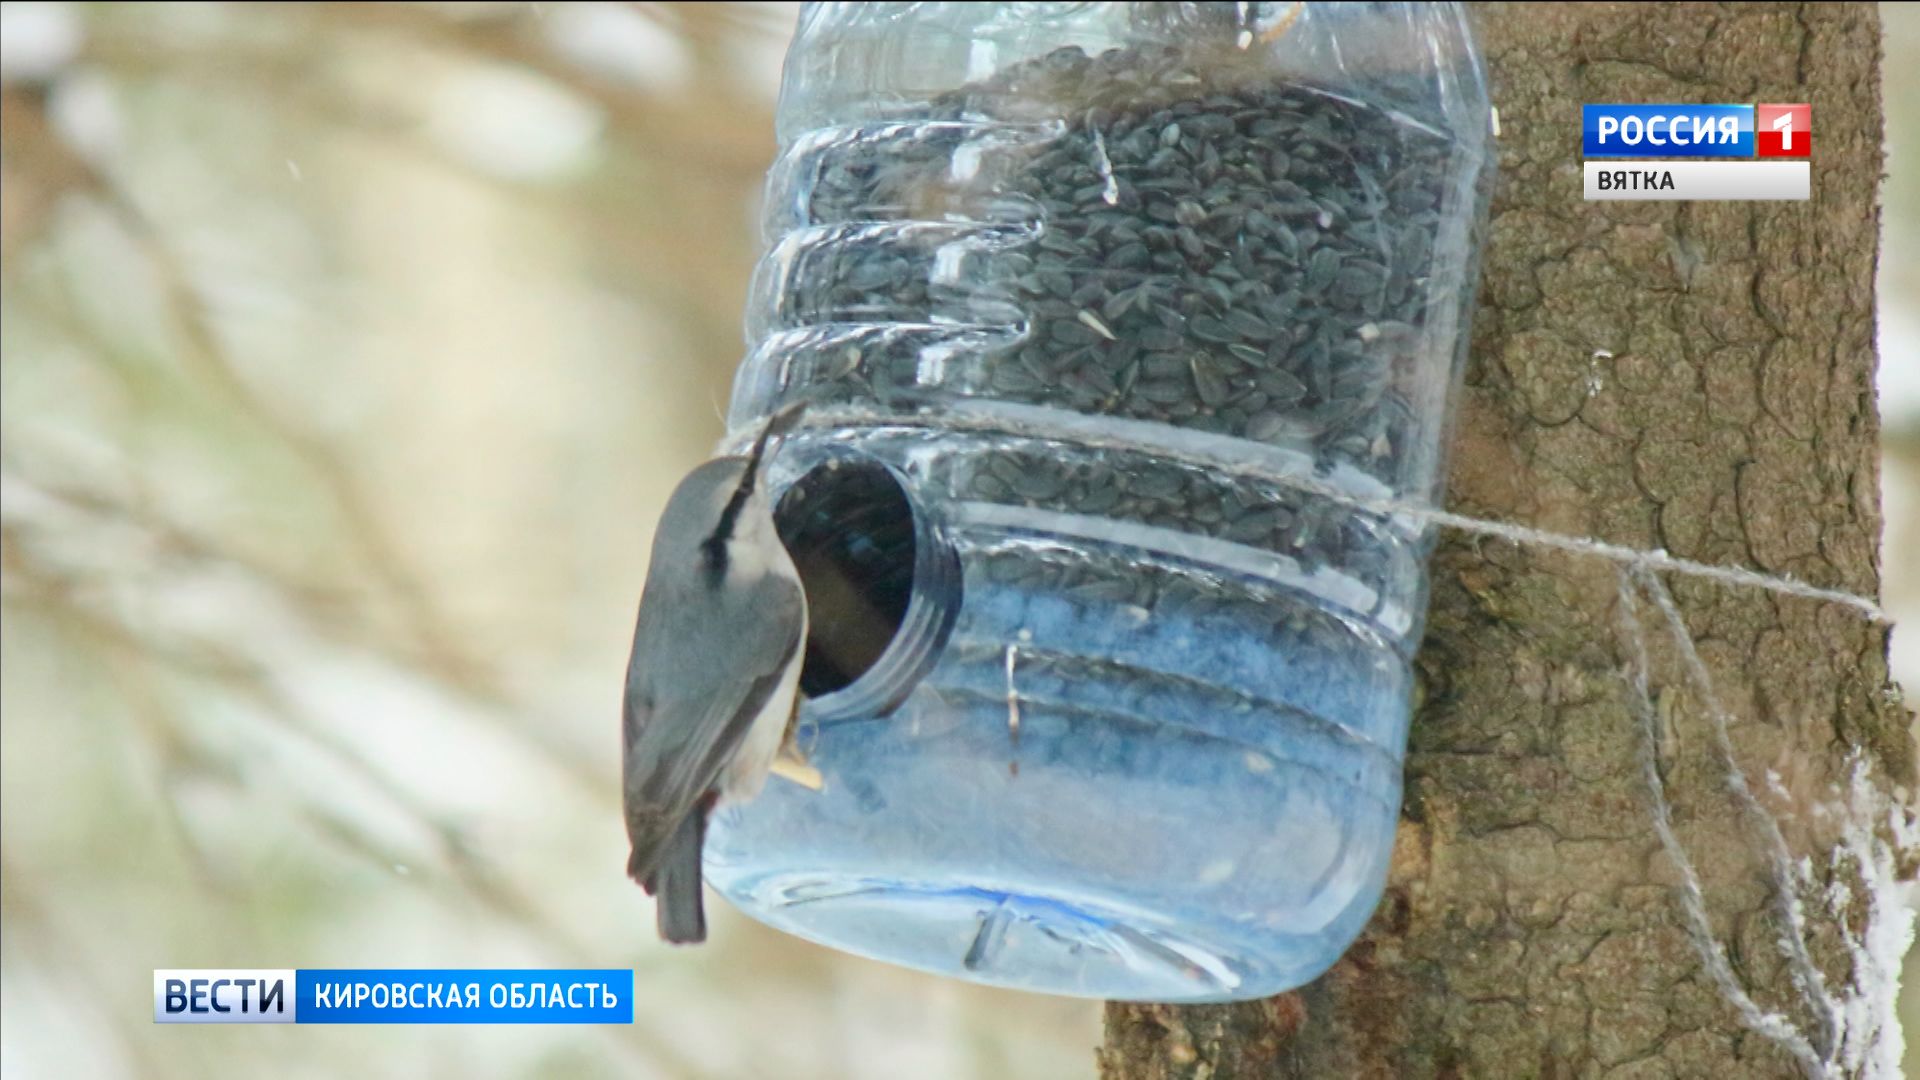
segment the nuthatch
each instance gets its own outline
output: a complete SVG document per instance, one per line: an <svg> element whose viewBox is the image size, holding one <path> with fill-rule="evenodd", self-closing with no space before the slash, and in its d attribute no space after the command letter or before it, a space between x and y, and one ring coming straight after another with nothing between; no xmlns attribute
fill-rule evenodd
<svg viewBox="0 0 1920 1080"><path fill-rule="evenodd" d="M659 934L670 943L693 943L706 938L702 894L702 853L706 824L717 803L752 799L781 754L796 707L808 621L806 598L792 560L780 541L760 475L769 440L791 428L801 409L791 406L770 418L747 457L722 457L699 466L677 486L658 526L637 620L625 690L623 779L625 820L632 848L626 873L656 897Z"/></svg>

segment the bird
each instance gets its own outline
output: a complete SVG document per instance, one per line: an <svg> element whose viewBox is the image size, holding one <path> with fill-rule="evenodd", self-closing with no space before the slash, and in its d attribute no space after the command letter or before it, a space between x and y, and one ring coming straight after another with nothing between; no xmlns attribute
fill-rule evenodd
<svg viewBox="0 0 1920 1080"><path fill-rule="evenodd" d="M802 409L792 405L769 418L747 456L722 456L696 467L673 491L655 533L649 570L643 587L626 678L623 711L623 803L630 853L625 872L656 899L658 935L674 944L699 943L707 937L702 891L702 853L708 820L719 804L749 801L758 794L777 759L794 760L789 728L797 708L808 624L807 600L800 576L778 533L763 478L769 442L792 428Z"/></svg>

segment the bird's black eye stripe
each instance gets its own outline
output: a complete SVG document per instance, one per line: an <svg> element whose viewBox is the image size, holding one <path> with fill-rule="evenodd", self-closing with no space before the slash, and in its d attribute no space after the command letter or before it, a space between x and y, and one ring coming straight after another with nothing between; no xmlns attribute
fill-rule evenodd
<svg viewBox="0 0 1920 1080"><path fill-rule="evenodd" d="M727 549L727 538L716 532L700 543L700 555L702 564L710 585L717 586L724 577L729 563Z"/></svg>

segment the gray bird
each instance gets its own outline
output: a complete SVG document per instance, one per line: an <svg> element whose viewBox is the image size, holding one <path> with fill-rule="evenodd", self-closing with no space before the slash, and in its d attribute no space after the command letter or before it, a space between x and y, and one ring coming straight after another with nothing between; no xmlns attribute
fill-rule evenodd
<svg viewBox="0 0 1920 1080"><path fill-rule="evenodd" d="M656 898L660 937L674 943L703 942L702 852L707 821L719 801L745 801L757 795L783 747L796 706L809 615L800 579L775 527L760 471L769 441L791 427L800 410L793 406L771 417L748 457L726 456L700 465L676 488L658 526L638 615L625 689L623 781L625 818L632 849L626 873Z"/></svg>

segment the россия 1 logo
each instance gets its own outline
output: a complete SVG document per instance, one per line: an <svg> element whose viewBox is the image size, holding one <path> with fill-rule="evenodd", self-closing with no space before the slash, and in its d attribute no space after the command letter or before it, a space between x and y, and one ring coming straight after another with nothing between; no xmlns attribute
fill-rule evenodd
<svg viewBox="0 0 1920 1080"><path fill-rule="evenodd" d="M1584 104L1582 110L1584 198L1588 200L1807 200L1810 196L1811 107L1805 104Z"/></svg>
<svg viewBox="0 0 1920 1080"><path fill-rule="evenodd" d="M1754 156L1754 108L1750 105L1719 104L1701 105L1661 104L1647 105L1583 104L1583 155L1587 157L1691 157L1746 158Z"/></svg>
<svg viewBox="0 0 1920 1080"><path fill-rule="evenodd" d="M1760 104L1755 106L1756 118L1757 155L1762 158L1775 157L1810 157L1812 137L1811 108L1809 104Z"/></svg>

